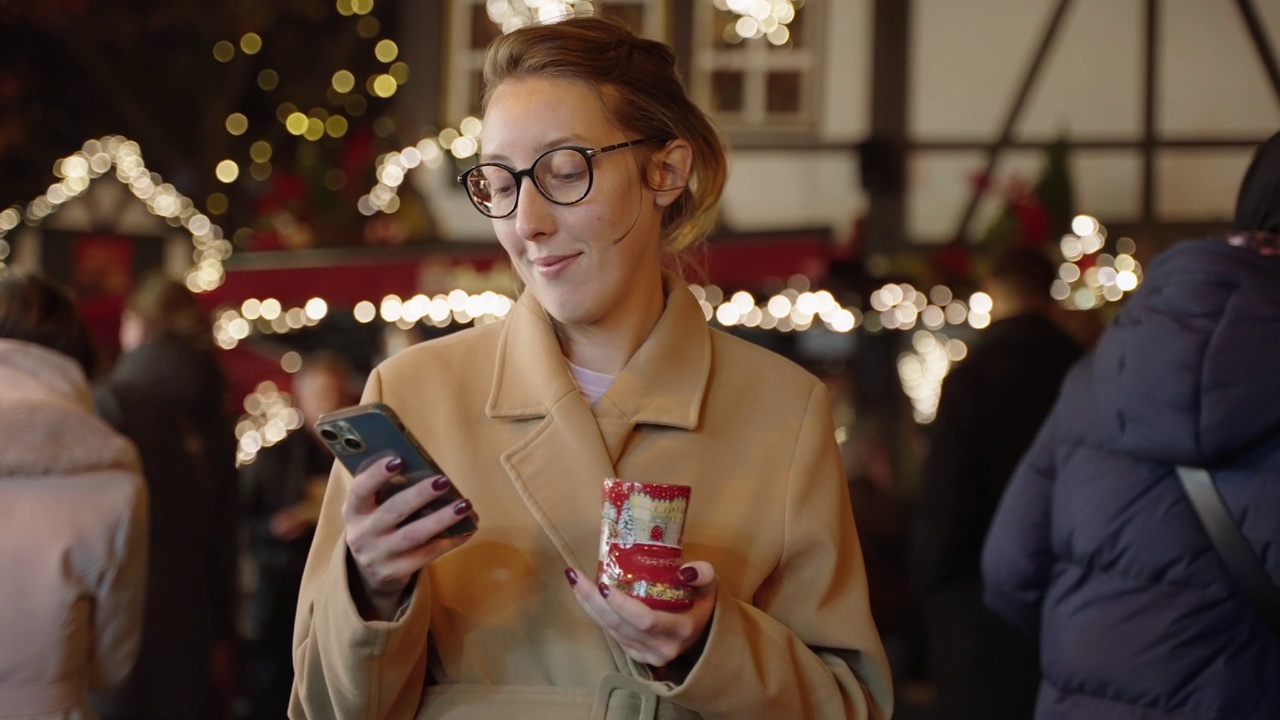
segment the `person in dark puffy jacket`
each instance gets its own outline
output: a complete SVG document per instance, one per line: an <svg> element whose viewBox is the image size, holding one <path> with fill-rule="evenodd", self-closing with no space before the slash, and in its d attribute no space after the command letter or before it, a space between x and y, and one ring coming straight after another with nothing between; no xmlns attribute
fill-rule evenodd
<svg viewBox="0 0 1280 720"><path fill-rule="evenodd" d="M1238 525L1274 582L1280 582L1280 236L1280 133L1259 149L1242 185L1233 236L1180 242L1156 258L1147 270L1145 281L1101 338L1095 351L1071 369L1055 408L1004 494L983 550L984 599L994 611L1040 637L1042 674L1036 718L1280 718L1280 642L1231 576L1209 540L1175 473L1178 464L1208 469Z"/></svg>

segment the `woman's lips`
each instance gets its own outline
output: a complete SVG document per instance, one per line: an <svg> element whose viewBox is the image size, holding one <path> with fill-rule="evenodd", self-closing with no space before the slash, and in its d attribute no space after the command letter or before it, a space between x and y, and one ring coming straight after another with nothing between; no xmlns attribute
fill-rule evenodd
<svg viewBox="0 0 1280 720"><path fill-rule="evenodd" d="M577 254L572 255L561 255L541 257L533 261L537 273L542 277L546 279L555 279L564 273L576 260L580 256Z"/></svg>

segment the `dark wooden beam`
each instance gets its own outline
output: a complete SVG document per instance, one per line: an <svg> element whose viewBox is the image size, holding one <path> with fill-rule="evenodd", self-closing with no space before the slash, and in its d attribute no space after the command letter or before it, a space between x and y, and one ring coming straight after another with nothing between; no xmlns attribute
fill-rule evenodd
<svg viewBox="0 0 1280 720"><path fill-rule="evenodd" d="M1240 11L1260 59L1263 64L1271 83L1277 99L1280 100L1280 67L1253 3L1249 0L1237 0L1237 5Z"/></svg>
<svg viewBox="0 0 1280 720"><path fill-rule="evenodd" d="M1156 128L1156 109L1158 76L1159 0L1146 0L1145 23L1145 78L1143 124L1143 152L1142 156L1143 180L1141 219L1145 225L1155 222L1155 197L1156 191L1155 158L1157 151Z"/></svg>
<svg viewBox="0 0 1280 720"><path fill-rule="evenodd" d="M865 250L869 252L886 252L906 247L905 216L905 193L901 179L908 120L908 67L910 55L910 19L913 3L909 0L875 0L872 6L873 39L870 137L864 148L875 146L878 152L864 153L860 159L860 174L870 202L865 222ZM868 183L867 178L877 172L891 181L880 188ZM869 167L869 162L882 164L879 168Z"/></svg>
<svg viewBox="0 0 1280 720"><path fill-rule="evenodd" d="M930 140L908 143L908 150L915 151L949 152L970 151L992 151L998 147L1005 150L1038 150L1047 149L1056 143L1051 140L1042 141L1026 140L1011 141L1001 144L990 142L963 140ZM1254 148L1266 139L1192 137L1188 138L1157 140L1154 144L1155 148L1169 149L1212 150ZM1070 140L1069 144L1073 150L1144 150L1147 146L1145 139L1098 138L1091 140Z"/></svg>
<svg viewBox="0 0 1280 720"><path fill-rule="evenodd" d="M1027 68L1017 93L1005 117L1000 136L994 145L990 147L983 172L983 177L989 177L994 171L1001 150L1008 146L1011 141L1012 132L1033 87L1055 38L1059 27L1072 0L1060 0L1044 30L1035 55ZM956 227L955 238L966 237L969 225L976 211L982 188L975 186L971 192L969 200Z"/></svg>
<svg viewBox="0 0 1280 720"><path fill-rule="evenodd" d="M402 58L413 68L408 91L397 93L396 101L411 127L401 129L400 140L410 144L444 126L457 122L462 118L443 118L441 104L444 81L443 75L449 64L446 48L448 40L445 36L446 18L442 0L416 0L399 4L398 37Z"/></svg>

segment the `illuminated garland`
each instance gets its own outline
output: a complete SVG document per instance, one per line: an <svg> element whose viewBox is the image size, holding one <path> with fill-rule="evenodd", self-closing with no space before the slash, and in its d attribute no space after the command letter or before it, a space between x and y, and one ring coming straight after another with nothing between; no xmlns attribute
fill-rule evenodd
<svg viewBox="0 0 1280 720"><path fill-rule="evenodd" d="M1059 267L1059 279L1053 284L1051 295L1070 309L1085 310L1096 308L1108 302L1117 302L1140 285L1143 277L1142 267L1133 256L1137 245L1131 238L1123 237L1116 242L1114 255L1102 251L1107 241L1107 230L1096 218L1086 215L1074 217L1072 224L1073 233L1064 235L1059 243L1065 262Z"/></svg>
<svg viewBox="0 0 1280 720"><path fill-rule="evenodd" d="M283 441L289 433L303 426L302 414L297 410L289 393L283 392L271 381L264 381L256 386L255 390L244 398L245 413L238 419L235 429L237 440L237 466L243 466L252 463L261 450Z"/></svg>
<svg viewBox="0 0 1280 720"><path fill-rule="evenodd" d="M750 39L767 38L768 42L776 46L786 45L791 39L789 24L795 18L797 9L803 5L803 0L714 0L715 7L720 10L733 13L739 16L736 21L725 28L724 34L725 41L734 44Z"/></svg>
<svg viewBox="0 0 1280 720"><path fill-rule="evenodd" d="M409 171L421 165L434 169L440 167L444 160L446 151L459 160L474 156L478 151L482 125L480 120L473 116L462 119L458 129L445 128L436 135L422 138L415 145L381 155L377 160L375 168L376 185L365 195L360 198L357 204L358 211L367 216L380 212L391 214L396 212L400 205L398 190Z"/></svg>
<svg viewBox="0 0 1280 720"><path fill-rule="evenodd" d="M185 228L191 235L194 248L193 265L185 274L186 286L194 292L207 292L220 286L226 277L222 264L232 253L232 243L224 238L222 229L196 208L191 200L146 167L137 143L116 134L86 141L80 150L55 162L52 173L60 179L24 208L16 206L0 212L0 277L7 271L4 262L11 250L4 236L21 222L35 225L57 212L63 204L84 194L92 182L114 168L116 178L155 215L162 218L172 226Z"/></svg>

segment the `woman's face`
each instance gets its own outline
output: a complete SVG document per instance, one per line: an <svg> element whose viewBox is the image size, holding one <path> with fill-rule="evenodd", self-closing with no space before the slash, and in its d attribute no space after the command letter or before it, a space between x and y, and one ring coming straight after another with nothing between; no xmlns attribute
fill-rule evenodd
<svg viewBox="0 0 1280 720"><path fill-rule="evenodd" d="M509 217L493 220L495 233L527 287L553 318L567 325L609 325L643 313L657 302L661 308L660 229L666 195L649 190L641 178L640 152L662 148L655 144L611 151L592 158L594 180L588 195L575 205L561 206L548 201L528 179L521 178L517 206ZM503 82L492 92L484 119L483 162L499 163L517 171L527 168L546 151L567 145L595 149L640 138L628 137L610 122L598 96L588 85L571 80L535 77Z"/></svg>

